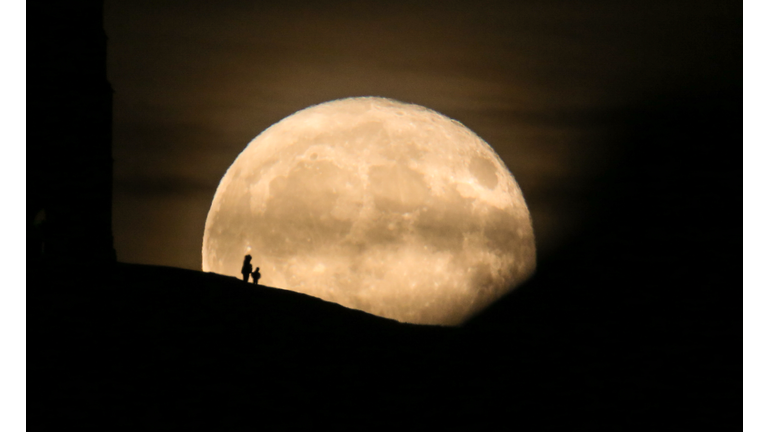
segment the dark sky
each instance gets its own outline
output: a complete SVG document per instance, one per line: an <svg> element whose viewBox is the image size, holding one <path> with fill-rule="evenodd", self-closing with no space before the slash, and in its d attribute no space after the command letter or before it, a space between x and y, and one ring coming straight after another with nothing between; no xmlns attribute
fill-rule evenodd
<svg viewBox="0 0 768 432"><path fill-rule="evenodd" d="M580 233L595 211L587 198L616 162L627 156L621 137L634 112L693 95L701 101L741 86L741 3L721 1L473 1L461 2L369 1L331 2L177 1L106 1L104 22L108 40L108 77L114 89L114 242L120 261L200 269L204 221L220 178L249 141L270 125L307 106L350 96L382 96L425 106L464 123L496 150L515 176L531 209L540 257L554 254Z"/></svg>

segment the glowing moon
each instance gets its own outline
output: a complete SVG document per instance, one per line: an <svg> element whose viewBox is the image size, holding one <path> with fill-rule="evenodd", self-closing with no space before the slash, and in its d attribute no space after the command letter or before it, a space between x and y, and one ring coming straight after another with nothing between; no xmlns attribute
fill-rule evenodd
<svg viewBox="0 0 768 432"><path fill-rule="evenodd" d="M222 178L207 217L203 242L203 270L239 277L244 254L251 254L263 277L261 283L307 294L384 317L412 323L458 325L528 278L535 268L535 245L530 215L518 185L507 168L491 147L462 124L429 109L384 98L362 97L332 101L304 109L273 125L251 141Z"/></svg>

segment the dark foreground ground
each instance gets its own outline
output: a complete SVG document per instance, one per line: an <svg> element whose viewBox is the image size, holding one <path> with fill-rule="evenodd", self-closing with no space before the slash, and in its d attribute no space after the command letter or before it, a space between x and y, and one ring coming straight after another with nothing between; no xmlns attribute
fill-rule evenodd
<svg viewBox="0 0 768 432"><path fill-rule="evenodd" d="M546 284L551 278L542 274L463 327L449 328L402 324L284 290L250 285L229 277L171 268L118 264L113 276L85 289L62 282L46 285L57 289L36 296L40 320L32 324L36 349L29 368L41 403L30 404L31 423L56 428L67 425L104 430L237 430L309 428L327 424L362 430L388 425L407 429L426 428L511 429L538 430L549 427L612 430L643 428L693 430L705 426L731 429L740 424L740 372L738 351L725 350L738 328L725 317L709 316L693 322L690 314L676 315L654 307L651 315L620 305L609 311L585 307L580 293L552 298Z"/></svg>

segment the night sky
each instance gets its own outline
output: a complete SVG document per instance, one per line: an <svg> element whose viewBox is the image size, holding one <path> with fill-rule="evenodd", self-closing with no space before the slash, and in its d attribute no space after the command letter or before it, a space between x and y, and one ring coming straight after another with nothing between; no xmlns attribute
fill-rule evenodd
<svg viewBox="0 0 768 432"><path fill-rule="evenodd" d="M637 112L662 111L682 100L714 101L741 88L741 3L722 1L533 1L511 2L382 1L378 2L106 1L103 21L108 38L108 78L114 90L113 137L114 174L113 227L118 261L200 269L202 237L208 209L222 175L251 139L279 120L313 104L353 96L380 96L422 105L462 122L496 150L518 181L531 211L540 259L552 256L580 235L601 209L592 191L603 186L613 168L645 147L626 135L637 131ZM665 158L665 150L682 155L691 144L683 138L664 140L665 149L649 141L645 158Z"/></svg>

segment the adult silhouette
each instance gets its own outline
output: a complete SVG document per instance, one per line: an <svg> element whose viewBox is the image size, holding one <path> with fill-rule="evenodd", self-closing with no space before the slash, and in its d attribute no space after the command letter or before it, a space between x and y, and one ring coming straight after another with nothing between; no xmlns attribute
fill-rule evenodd
<svg viewBox="0 0 768 432"><path fill-rule="evenodd" d="M252 269L251 261L252 259L251 255L246 255L244 259L244 262L241 271L241 273L245 282L248 282L249 277L251 273Z"/></svg>
<svg viewBox="0 0 768 432"><path fill-rule="evenodd" d="M257 267L255 271L252 273L253 281L254 284L258 285L258 282L261 276L259 269L259 267Z"/></svg>

